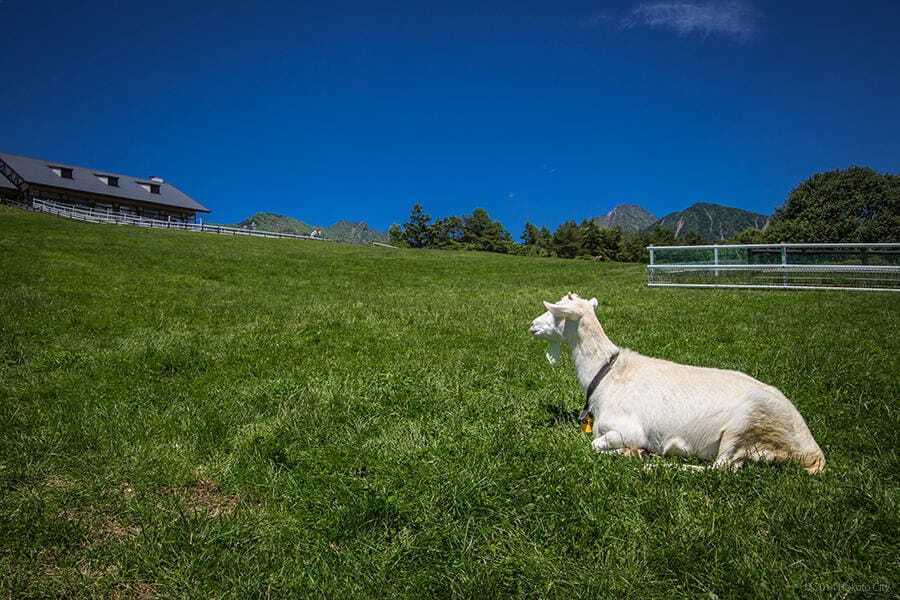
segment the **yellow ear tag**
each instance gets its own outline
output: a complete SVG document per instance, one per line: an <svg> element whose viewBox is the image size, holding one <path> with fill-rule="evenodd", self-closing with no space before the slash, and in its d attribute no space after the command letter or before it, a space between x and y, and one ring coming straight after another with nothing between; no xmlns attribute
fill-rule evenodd
<svg viewBox="0 0 900 600"><path fill-rule="evenodd" d="M592 433L593 422L593 418L590 414L581 421L580 427L582 432L588 433Z"/></svg>

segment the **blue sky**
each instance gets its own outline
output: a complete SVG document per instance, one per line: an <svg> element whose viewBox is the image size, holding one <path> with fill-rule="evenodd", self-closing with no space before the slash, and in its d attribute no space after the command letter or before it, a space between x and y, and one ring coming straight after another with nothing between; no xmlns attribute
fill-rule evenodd
<svg viewBox="0 0 900 600"><path fill-rule="evenodd" d="M603 213L617 203L639 203L660 216L698 201L713 201L767 213L780 205L791 188L813 172L856 164L900 173L900 2L764 2L760 0L635 2L386 3L58 2L0 0L0 46L2 151L139 175L160 174L214 210L211 220L231 223L259 210L282 212L324 226L342 218L366 221L379 229L404 220L413 201L438 216L484 207L518 236L526 220L548 225Z"/></svg>

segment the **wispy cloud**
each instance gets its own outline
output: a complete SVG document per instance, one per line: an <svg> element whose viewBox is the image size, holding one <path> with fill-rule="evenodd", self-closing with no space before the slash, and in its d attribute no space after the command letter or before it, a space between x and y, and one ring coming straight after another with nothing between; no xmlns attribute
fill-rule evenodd
<svg viewBox="0 0 900 600"><path fill-rule="evenodd" d="M760 13L749 3L741 0L726 0L728 1L688 2L642 2L636 5L626 15L617 15L609 13L597 13L585 21L585 25L592 27L603 26L612 26L624 30L639 28L648 28L668 30L683 36L697 35L705 37L716 35L742 42L747 42L759 32Z"/></svg>

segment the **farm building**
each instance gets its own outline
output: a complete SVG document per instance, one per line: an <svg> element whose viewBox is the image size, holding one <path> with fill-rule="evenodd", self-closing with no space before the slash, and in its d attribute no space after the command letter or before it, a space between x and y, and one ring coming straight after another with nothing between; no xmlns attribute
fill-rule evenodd
<svg viewBox="0 0 900 600"><path fill-rule="evenodd" d="M198 213L207 213L211 211L160 177L136 177L38 159L0 153L0 200L16 202L32 205L35 200L51 201L59 204L129 216L183 222L194 222Z"/></svg>

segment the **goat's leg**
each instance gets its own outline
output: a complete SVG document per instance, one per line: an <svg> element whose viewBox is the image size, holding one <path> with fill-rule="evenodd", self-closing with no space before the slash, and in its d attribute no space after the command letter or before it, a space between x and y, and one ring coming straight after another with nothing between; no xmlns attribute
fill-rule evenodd
<svg viewBox="0 0 900 600"><path fill-rule="evenodd" d="M603 415L598 417L594 427L595 439L592 440L592 448L597 452L611 452L632 457L640 457L647 445L646 436L639 422L627 417Z"/></svg>
<svg viewBox="0 0 900 600"><path fill-rule="evenodd" d="M713 464L712 468L723 470L728 470L735 471L740 469L743 465L746 452L740 448L740 436L730 431L723 431L720 437L720 441L716 459Z"/></svg>
<svg viewBox="0 0 900 600"><path fill-rule="evenodd" d="M624 438L618 431L611 430L592 440L592 447L595 452L611 452L619 449L624 448Z"/></svg>
<svg viewBox="0 0 900 600"><path fill-rule="evenodd" d="M643 452L643 449L626 445L626 439L622 434L615 430L611 430L592 440L592 447L597 453L602 452L615 453L631 457L640 457Z"/></svg>

